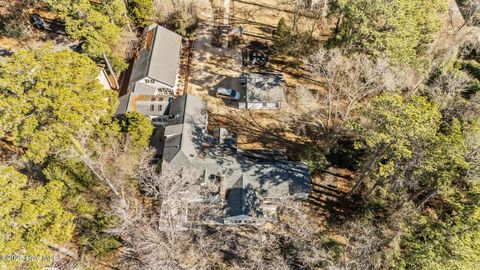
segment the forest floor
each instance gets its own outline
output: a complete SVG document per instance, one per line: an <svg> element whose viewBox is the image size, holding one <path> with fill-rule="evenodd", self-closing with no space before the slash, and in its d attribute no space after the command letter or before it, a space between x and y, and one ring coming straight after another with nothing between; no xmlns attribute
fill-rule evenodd
<svg viewBox="0 0 480 270"><path fill-rule="evenodd" d="M16 38L6 37L0 35L0 50L3 49L11 52L15 52L21 49L38 47L49 41L53 43L55 50L59 50L71 48L78 45L79 41L73 41L66 36L63 28L60 33L48 30L41 30L34 28L30 21L30 15L37 12L46 22L47 26L51 25L56 26L54 30L58 30L59 27L54 22L54 20L59 18L47 10L46 6L40 4L34 5L29 4L24 1L12 0L5 4L0 4L0 16L10 17L13 16L18 24L22 26L23 33L21 38Z"/></svg>
<svg viewBox="0 0 480 270"><path fill-rule="evenodd" d="M274 35L278 22L281 18L285 19L288 26L292 27L294 14L293 10L286 0L259 0L255 1L249 0L232 0L232 4L231 21L236 25L241 26L245 29L244 33L245 43L255 40L264 42L269 45L273 44ZM266 67L270 70L283 73L287 86L294 88L301 85L310 89L322 90L320 82L310 78L309 74L304 65L304 60L297 57L278 55L271 55ZM296 26L300 32L311 32L314 37L323 43L331 36L331 22L319 20L318 18L313 18L307 14L298 14Z"/></svg>

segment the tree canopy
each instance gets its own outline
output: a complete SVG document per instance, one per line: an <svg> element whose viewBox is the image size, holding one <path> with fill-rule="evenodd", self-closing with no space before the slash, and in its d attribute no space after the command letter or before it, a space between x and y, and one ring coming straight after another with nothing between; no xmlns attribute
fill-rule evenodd
<svg viewBox="0 0 480 270"><path fill-rule="evenodd" d="M132 145L136 148L142 149L148 147L150 139L153 131L153 127L149 119L145 116L138 112L133 111L131 112L127 112L122 120L120 124L122 131L126 133Z"/></svg>
<svg viewBox="0 0 480 270"><path fill-rule="evenodd" d="M51 182L46 185L35 188L29 187L27 177L11 167L6 167L2 166L0 169L0 253L3 256L10 254L40 256L52 256L49 245L62 243L67 241L71 238L74 228L73 220L74 216L70 213L64 210L61 203L62 195L62 184L59 182ZM28 264L28 269L43 269L43 266L50 265L53 260L40 259L27 262L20 260L0 260L0 266L10 268L23 263Z"/></svg>
<svg viewBox="0 0 480 270"><path fill-rule="evenodd" d="M436 205L436 209L430 209L434 214L428 218L424 217L413 224L412 229L401 241L403 253L398 259L396 263L396 269L434 269L438 270L463 269L477 269L480 262L480 196L478 183L473 182L466 185L463 190L456 189L448 199Z"/></svg>
<svg viewBox="0 0 480 270"><path fill-rule="evenodd" d="M364 173L372 182L372 190L382 191L376 198L393 198L397 204L404 195L402 200L411 199L418 202L427 197L437 193L447 193L450 186L469 167L465 157L467 150L461 123L455 119L448 123L441 123L441 115L436 105L428 101L423 97L415 96L408 100L397 94L382 94L373 100L371 109L368 114L373 124L365 128L365 144L370 154Z"/></svg>
<svg viewBox="0 0 480 270"><path fill-rule="evenodd" d="M100 69L87 57L68 50L54 52L50 47L42 47L32 51L23 50L17 53L0 65L0 140L4 145L9 145L24 150L27 158L35 162L42 162L47 155L61 150L70 143L70 138L75 134L92 130L94 126L102 117L111 115L115 107L116 99L113 91L103 89L97 79Z"/></svg>
<svg viewBox="0 0 480 270"><path fill-rule="evenodd" d="M128 0L128 5L129 13L130 15L137 24L141 26L147 26L152 23L153 23L154 11L154 6L153 1L149 0Z"/></svg>
<svg viewBox="0 0 480 270"><path fill-rule="evenodd" d="M125 18L126 10L125 3L121 0L116 0L102 1L102 4L96 6L87 0L74 1L70 0L44 0L51 8L59 13L65 21L66 26L66 30L69 36L82 42L82 49L88 54L94 57L100 57L103 53L111 54L113 47L118 43L123 26L129 21Z"/></svg>
<svg viewBox="0 0 480 270"><path fill-rule="evenodd" d="M384 0L336 0L335 5L335 12L339 17L336 35L332 38L331 42L355 51L363 51L375 56L384 54L394 63L418 64L420 55L425 51L426 47L433 39L433 35L440 29L441 23L438 13L446 10L446 0L396 0L392 1Z"/></svg>
<svg viewBox="0 0 480 270"><path fill-rule="evenodd" d="M54 265L48 260L0 260L0 269L56 267L66 269L109 267L121 269L203 269L207 268L280 269L477 269L480 259L480 54L476 38L456 23L456 14L445 15L448 0L281 0L274 6L235 5L235 14L241 17L240 24L257 21L258 35L273 34L270 67L285 74L285 102L275 114L282 119L272 124L272 114L263 112L236 113L219 103L210 108L209 130L226 125L233 140L253 134L252 143L284 150L285 159L266 161L263 157L242 155L222 146L201 150L195 158L210 169L195 168L197 162L185 167L158 161L160 148L148 149L154 128L147 117L138 112L129 112L121 117L112 116L118 99L116 91L104 90L98 81L99 69L93 61L102 61L105 53L114 68L124 66L123 56L132 56L142 28L155 21L184 35L193 33L204 12L222 15L223 6L214 1L180 0L164 1L136 0L27 0L21 6L48 7L48 13L65 21L66 33L81 44L83 55L69 50L56 51L49 45L30 50L16 50L0 62L0 255L41 256L69 254L57 257ZM246 216L243 226L211 226L231 214L231 191L237 188L236 175L221 175L224 154L240 158L240 165L265 165L256 177L248 177L247 195L258 196L252 203L261 215ZM269 200L256 191L251 193L251 185L269 189L293 180L270 165L275 161L285 168L301 160L309 166L310 193L306 201ZM479 0L459 1L467 27L478 23ZM15 15L8 15L5 23L0 22L0 30L15 37L21 27L7 27L15 23ZM323 44L332 21L327 20L327 14L338 23L328 42ZM212 63L224 62L233 55L211 54ZM208 149L218 156L217 162L203 159ZM278 24L269 26L271 14L277 14ZM268 226L255 226L256 217ZM236 36L234 44L249 41ZM441 33L442 23L450 19Z"/></svg>

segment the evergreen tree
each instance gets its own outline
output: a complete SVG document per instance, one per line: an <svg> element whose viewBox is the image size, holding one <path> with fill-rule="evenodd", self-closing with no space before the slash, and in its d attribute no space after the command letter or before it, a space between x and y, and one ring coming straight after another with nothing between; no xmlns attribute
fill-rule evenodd
<svg viewBox="0 0 480 270"><path fill-rule="evenodd" d="M407 200L412 200L418 204L436 194L448 194L450 185L468 170L469 165L465 159L467 148L461 124L458 120L454 119L449 123L441 123L441 115L437 106L422 97L415 96L408 100L396 94L382 94L373 101L372 108L367 114L372 123L363 127L364 146L368 154L363 173L359 178L354 191L358 189L363 180L370 190L377 203L391 206Z"/></svg>
<svg viewBox="0 0 480 270"><path fill-rule="evenodd" d="M49 245L62 243L70 240L74 229L73 219L75 217L70 213L64 210L61 203L63 185L59 182L55 181L36 188L30 187L26 176L16 171L11 167L0 167L0 253L3 256L7 255L42 256L53 256ZM24 261L20 259L12 260L2 259L0 262L0 268L5 269L12 269L17 266L23 265L24 269L41 269L52 264L52 260L42 259L28 261Z"/></svg>
<svg viewBox="0 0 480 270"><path fill-rule="evenodd" d="M112 114L116 104L115 92L108 90L104 90L97 80L99 69L89 58L69 50L54 52L48 47L42 47L32 51L23 50L15 54L0 65L0 136L1 146L15 148L21 152L25 151L25 156L35 162L41 162L50 154L63 149L71 144L71 137L79 133L92 131L101 118Z"/></svg>
<svg viewBox="0 0 480 270"><path fill-rule="evenodd" d="M102 5L95 5L87 0L72 1L74 0L42 0L48 4L50 8L59 13L65 21L66 27L66 31L69 36L82 42L82 49L88 54L94 57L101 57L104 53L108 55L112 53L112 48L117 44L120 39L120 34L124 25L129 22L125 18L126 8L123 0L116 0L102 1Z"/></svg>
<svg viewBox="0 0 480 270"><path fill-rule="evenodd" d="M338 45L355 51L361 50L375 56L386 55L394 63L405 63L417 65L421 62L419 58L425 50L427 45L433 40L433 35L441 28L441 18L438 13L446 11L447 2L444 0L337 0L335 6L335 12L339 17L335 37L331 40L331 44Z"/></svg>
<svg viewBox="0 0 480 270"><path fill-rule="evenodd" d="M278 22L276 31L275 44L276 49L280 51L284 50L288 45L290 41L291 35L290 30L286 23L285 19L282 17Z"/></svg>
<svg viewBox="0 0 480 270"><path fill-rule="evenodd" d="M154 15L154 8L153 1L151 0L129 0L128 3L128 7L129 13L135 23L136 23L142 27L147 26L153 23Z"/></svg>
<svg viewBox="0 0 480 270"><path fill-rule="evenodd" d="M122 131L127 134L127 138L135 148L142 149L146 148L149 144L150 138L153 131L153 127L149 119L143 115L138 112L132 111L134 112L127 112L122 120L120 124Z"/></svg>

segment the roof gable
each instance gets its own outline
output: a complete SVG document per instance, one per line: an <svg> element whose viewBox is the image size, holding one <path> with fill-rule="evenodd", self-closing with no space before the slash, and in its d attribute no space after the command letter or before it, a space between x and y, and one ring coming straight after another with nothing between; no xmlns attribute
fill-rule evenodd
<svg viewBox="0 0 480 270"><path fill-rule="evenodd" d="M144 47L139 52L133 66L130 82L133 83L147 77L158 81L170 87L174 87L176 82L180 62L181 44L181 36L161 26L157 26L150 29L146 34Z"/></svg>

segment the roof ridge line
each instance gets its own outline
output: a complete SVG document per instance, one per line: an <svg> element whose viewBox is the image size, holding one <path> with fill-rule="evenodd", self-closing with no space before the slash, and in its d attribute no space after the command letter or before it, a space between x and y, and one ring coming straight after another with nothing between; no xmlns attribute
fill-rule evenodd
<svg viewBox="0 0 480 270"><path fill-rule="evenodd" d="M157 37L158 25L156 25L154 30L150 30L150 31L154 31L154 37L152 41L152 45L150 47L150 52L148 60L146 76L150 78L149 73L151 65L150 65L153 55L154 45Z"/></svg>
<svg viewBox="0 0 480 270"><path fill-rule="evenodd" d="M182 123L180 143L179 147L181 152L183 152L182 150L182 146L184 143L185 138L186 140L186 136L184 136L184 134L186 131L186 120L185 120L187 109L187 105L188 93L184 93L185 97L183 108L184 107L182 118ZM189 158L188 155L187 158Z"/></svg>

